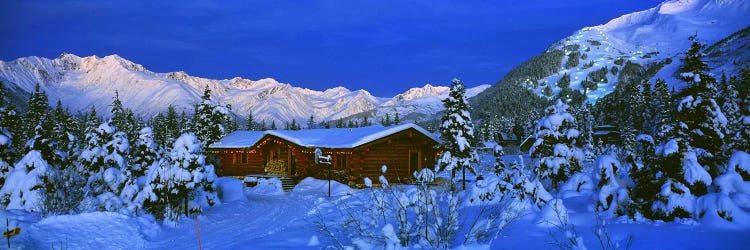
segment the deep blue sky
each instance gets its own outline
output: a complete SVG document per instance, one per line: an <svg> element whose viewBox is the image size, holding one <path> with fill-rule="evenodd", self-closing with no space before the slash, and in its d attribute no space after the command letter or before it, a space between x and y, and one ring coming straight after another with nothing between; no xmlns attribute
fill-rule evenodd
<svg viewBox="0 0 750 250"><path fill-rule="evenodd" d="M149 1L3 1L0 5L0 60L9 60L32 55L53 58L66 51L81 56L118 54L155 72L185 71L191 75L219 79L231 78L235 76L251 79L270 77L293 85L320 90L341 85L353 90L366 89L378 96L390 96L410 88L426 84L447 85L454 78L462 79L468 85L493 84L512 68L544 50L551 44L586 26L597 25L624 14L642 10L658 5L658 0L509 0L487 1L389 0L275 1L225 1L175 1L171 3L153 3Z"/></svg>

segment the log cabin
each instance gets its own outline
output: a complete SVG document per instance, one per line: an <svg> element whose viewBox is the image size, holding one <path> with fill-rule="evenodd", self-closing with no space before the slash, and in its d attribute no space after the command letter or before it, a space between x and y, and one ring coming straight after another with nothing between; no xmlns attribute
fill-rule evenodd
<svg viewBox="0 0 750 250"><path fill-rule="evenodd" d="M377 184L383 165L388 166L384 176L392 183L410 183L413 179L413 173L425 167L433 168L439 153L437 147L440 143L438 136L414 124L405 124L385 127L379 125L359 128L339 128L300 130L236 131L227 135L219 141L209 146L208 151L218 158L217 175L241 177L248 175L275 175L302 178L310 176L325 180L332 173L332 178L340 182L355 186L363 184L364 177L368 177ZM323 155L331 156L330 164L315 164L315 149L321 149Z"/></svg>

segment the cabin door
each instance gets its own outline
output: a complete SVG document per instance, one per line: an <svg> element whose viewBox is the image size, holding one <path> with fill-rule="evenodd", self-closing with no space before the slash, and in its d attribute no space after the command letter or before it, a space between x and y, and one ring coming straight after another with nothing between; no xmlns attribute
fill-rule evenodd
<svg viewBox="0 0 750 250"><path fill-rule="evenodd" d="M417 171L421 169L421 162L420 160L421 156L421 152L417 150L413 150L409 151L409 175L412 175L414 171Z"/></svg>

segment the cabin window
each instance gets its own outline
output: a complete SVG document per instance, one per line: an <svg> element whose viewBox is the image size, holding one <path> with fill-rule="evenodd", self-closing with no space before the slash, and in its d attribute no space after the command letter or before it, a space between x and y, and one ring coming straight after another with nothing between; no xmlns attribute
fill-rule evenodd
<svg viewBox="0 0 750 250"><path fill-rule="evenodd" d="M347 155L345 154L340 154L342 155L337 155L335 164L335 168L340 169L345 169L346 167Z"/></svg>

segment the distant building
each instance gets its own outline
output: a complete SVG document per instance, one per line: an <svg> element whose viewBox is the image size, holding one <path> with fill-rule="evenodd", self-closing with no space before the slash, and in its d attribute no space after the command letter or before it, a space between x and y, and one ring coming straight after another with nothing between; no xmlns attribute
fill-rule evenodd
<svg viewBox="0 0 750 250"><path fill-rule="evenodd" d="M270 175L304 177L311 176L323 179L327 178L329 165L314 163L315 149L320 148L324 155L330 155L333 178L347 184L361 184L364 177L368 177L376 183L381 174L381 166L386 165L388 169L385 175L391 183L405 183L411 181L413 172L425 168L434 166L439 153L435 147L441 142L435 135L414 124L404 124L390 127L376 126L357 128L342 128L299 130L237 131L230 134L208 147L210 152L218 156L217 174L225 176Z"/></svg>

